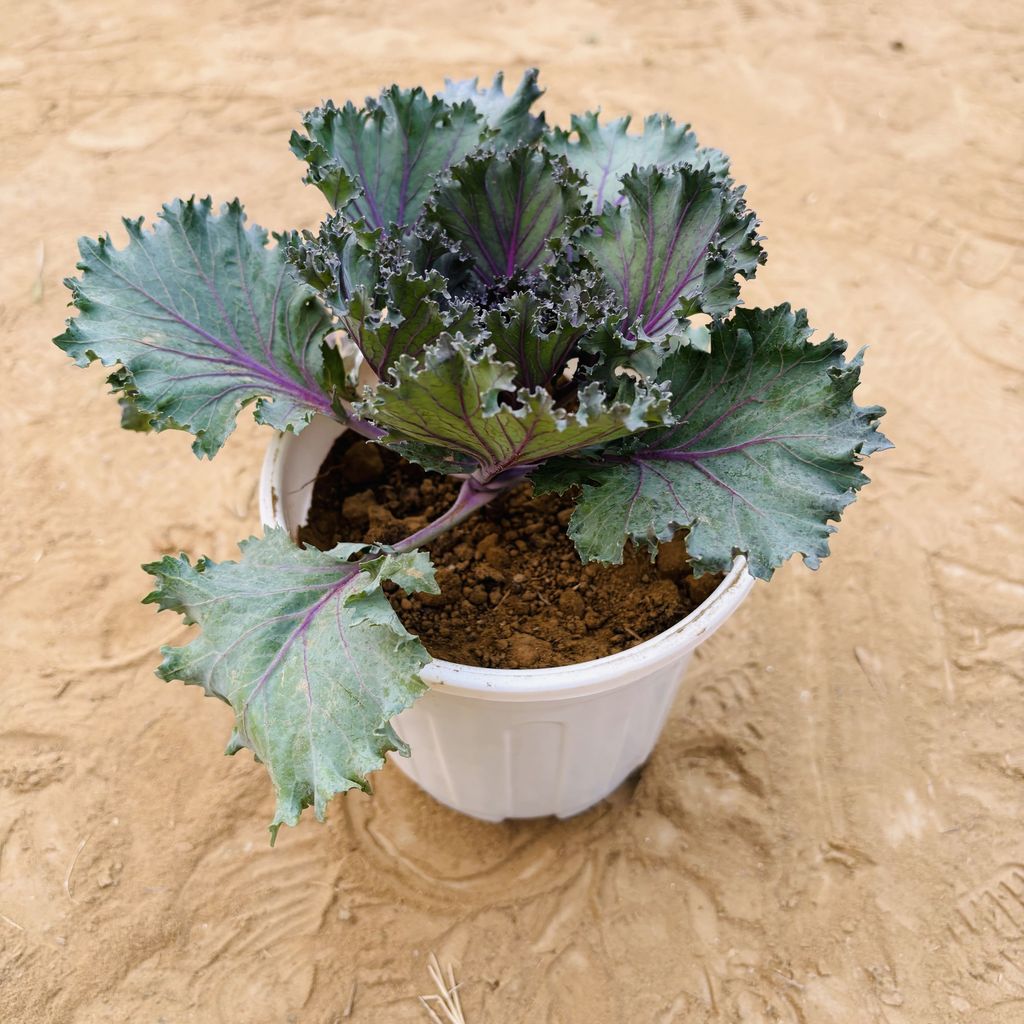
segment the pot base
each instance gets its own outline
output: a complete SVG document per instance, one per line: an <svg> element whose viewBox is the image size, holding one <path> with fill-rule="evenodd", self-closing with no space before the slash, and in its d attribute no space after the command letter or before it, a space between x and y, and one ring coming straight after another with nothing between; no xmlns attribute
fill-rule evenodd
<svg viewBox="0 0 1024 1024"><path fill-rule="evenodd" d="M661 732L690 659L688 654L645 680L575 698L523 702L495 700L449 692L444 686L435 687L394 720L395 729L412 750L410 758L391 755L399 769L439 802L475 818L495 822L511 818L530 818L552 815L562 818L574 816L608 796L648 759Z"/></svg>

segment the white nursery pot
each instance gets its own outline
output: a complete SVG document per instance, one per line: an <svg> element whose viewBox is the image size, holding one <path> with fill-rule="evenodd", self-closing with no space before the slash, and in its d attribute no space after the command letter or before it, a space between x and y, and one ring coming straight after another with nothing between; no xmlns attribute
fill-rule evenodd
<svg viewBox="0 0 1024 1024"><path fill-rule="evenodd" d="M411 758L393 757L400 769L440 802L476 818L492 821L554 814L562 818L577 814L608 795L651 754L695 648L713 634L741 603L755 582L738 556L725 580L696 610L666 631L626 651L584 663L544 669L487 669L433 659L420 674L431 689L393 721L397 732L411 746ZM316 477L332 445L345 428L326 417L317 417L301 434L281 433L270 444L263 465L260 487L260 511L264 524L285 527L294 536L307 519Z"/></svg>

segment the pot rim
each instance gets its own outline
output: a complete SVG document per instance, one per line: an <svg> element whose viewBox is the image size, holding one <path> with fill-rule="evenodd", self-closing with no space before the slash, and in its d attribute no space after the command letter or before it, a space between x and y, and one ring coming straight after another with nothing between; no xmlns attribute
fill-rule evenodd
<svg viewBox="0 0 1024 1024"><path fill-rule="evenodd" d="M747 572L746 558L738 554L722 582L696 609L663 632L626 650L599 658L568 665L531 669L477 667L438 659L431 660L420 672L421 679L429 685L495 699L516 699L541 695L571 697L624 685L665 663L682 658L710 636L732 613L747 595L756 580ZM292 533L293 525L285 518L282 479L289 457L306 433L280 432L270 441L263 461L259 488L260 510L264 524L281 527ZM327 420L337 427L330 444L346 429L343 424ZM315 475L301 486L311 489Z"/></svg>

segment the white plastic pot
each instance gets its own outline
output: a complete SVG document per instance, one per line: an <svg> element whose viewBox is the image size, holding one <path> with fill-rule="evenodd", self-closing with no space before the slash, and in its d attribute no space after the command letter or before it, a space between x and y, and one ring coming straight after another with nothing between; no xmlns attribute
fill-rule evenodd
<svg viewBox="0 0 1024 1024"><path fill-rule="evenodd" d="M397 732L409 744L413 756L393 758L401 770L440 802L467 814L490 821L548 815L566 817L579 813L608 795L651 755L694 649L712 635L743 601L754 583L739 556L724 581L694 612L661 634L621 653L571 666L528 670L479 668L433 659L420 674L431 690L393 721ZM260 489L260 509L263 522L295 532L306 521L319 468L344 427L329 419L318 416L300 435L280 434L271 442L264 461Z"/></svg>

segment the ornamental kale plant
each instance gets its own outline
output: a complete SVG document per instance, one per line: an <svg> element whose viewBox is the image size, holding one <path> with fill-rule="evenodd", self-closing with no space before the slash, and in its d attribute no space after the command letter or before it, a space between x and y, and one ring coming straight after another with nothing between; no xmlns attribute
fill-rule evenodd
<svg viewBox="0 0 1024 1024"><path fill-rule="evenodd" d="M237 200L215 209L210 199L167 203L152 230L127 219L128 245L118 250L108 237L81 240L81 277L68 281L78 313L55 343L80 365L107 365L129 430L189 430L197 456L215 456L248 404L259 422L298 433L316 415L328 416L430 470L461 479L459 496L444 514L398 544L342 544L328 552L301 548L278 528L242 542L238 563L168 557L144 567L157 581L146 601L178 612L203 631L185 647L165 649L159 676L198 685L232 706L236 721L227 752L248 748L267 766L277 797L271 835L311 805L320 820L333 795L366 782L389 750L407 751L389 723L426 689L417 675L430 656L394 613L381 585L438 593L425 545L505 491L528 480L536 493L570 491L576 504L568 529L583 561L619 562L628 541L652 550L682 529L695 574L725 571L741 553L751 574L764 579L795 552L813 569L827 553L831 526L866 481L860 458L890 445L876 427L884 409L854 404L862 358L844 359L845 343L832 336L815 344L805 313L784 304L770 309L738 309L740 284L765 260L757 219L729 174L729 159L665 115L649 116L634 134L628 118L602 123L595 112L573 117L569 131L550 127L530 110L541 93L534 70L507 96L499 74L490 88L450 80L439 94L392 86L363 106L326 104L308 113L290 144L331 209L318 231L273 235L248 223ZM344 357L345 337L359 350L355 362Z"/></svg>

